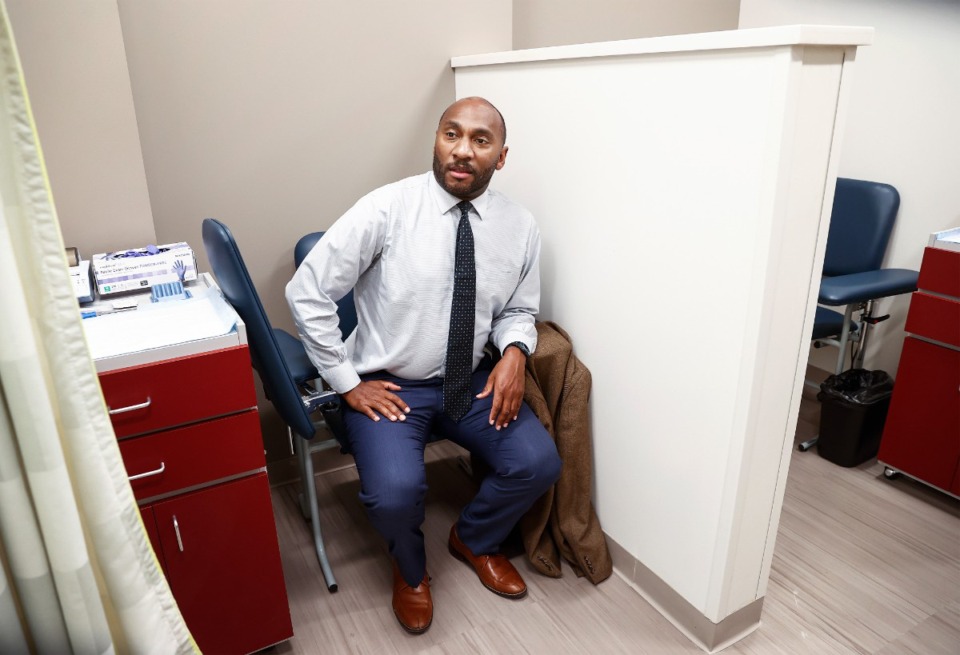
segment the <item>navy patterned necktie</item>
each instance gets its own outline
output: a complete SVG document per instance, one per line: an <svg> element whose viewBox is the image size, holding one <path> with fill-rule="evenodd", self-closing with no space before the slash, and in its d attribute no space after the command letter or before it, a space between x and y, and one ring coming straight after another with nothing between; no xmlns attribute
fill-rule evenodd
<svg viewBox="0 0 960 655"><path fill-rule="evenodd" d="M443 389L443 411L455 421L459 421L468 411L472 402L470 385L473 361L476 285L476 273L473 235L468 216L472 206L470 202L464 201L456 205L461 210L457 234L454 274L454 282Z"/></svg>

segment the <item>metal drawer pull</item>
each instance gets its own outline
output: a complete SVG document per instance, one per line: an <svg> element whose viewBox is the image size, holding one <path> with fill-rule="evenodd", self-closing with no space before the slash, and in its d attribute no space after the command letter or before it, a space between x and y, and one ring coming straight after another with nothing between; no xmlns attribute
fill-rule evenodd
<svg viewBox="0 0 960 655"><path fill-rule="evenodd" d="M108 414L112 416L113 415L121 414L146 408L150 406L152 401L150 396L148 396L145 402L129 406L116 409L110 409L108 405Z"/></svg>
<svg viewBox="0 0 960 655"><path fill-rule="evenodd" d="M177 519L175 515L173 515L173 525L175 530L178 546L180 552L184 552L184 549L180 533Z"/></svg>
<svg viewBox="0 0 960 655"><path fill-rule="evenodd" d="M127 476L129 481L133 481L152 476L158 475L164 472L165 468L165 463L161 461L160 467L154 470L131 476Z"/></svg>

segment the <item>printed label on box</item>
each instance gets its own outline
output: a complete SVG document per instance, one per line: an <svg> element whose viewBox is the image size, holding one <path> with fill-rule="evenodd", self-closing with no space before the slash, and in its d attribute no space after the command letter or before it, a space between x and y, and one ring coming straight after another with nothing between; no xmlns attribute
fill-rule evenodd
<svg viewBox="0 0 960 655"><path fill-rule="evenodd" d="M97 290L102 295L107 295L140 289L148 288L155 284L176 281L186 282L198 279L195 256L192 249L184 242L160 246L107 253L96 254L91 259Z"/></svg>

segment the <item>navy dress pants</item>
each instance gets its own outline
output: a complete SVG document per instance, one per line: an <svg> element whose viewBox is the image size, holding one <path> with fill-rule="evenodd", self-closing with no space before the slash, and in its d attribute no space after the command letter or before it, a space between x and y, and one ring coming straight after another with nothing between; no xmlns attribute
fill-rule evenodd
<svg viewBox="0 0 960 655"><path fill-rule="evenodd" d="M528 406L523 403L517 420L498 431L488 422L494 394L482 399L474 399L470 411L457 423L442 411L442 379L418 381L402 379L385 374L363 375L364 380L387 379L403 388L396 393L408 404L411 410L404 421L392 421L382 417L379 422L342 404L347 436L356 462L361 484L360 498L374 526L386 541L404 579L414 588L424 578L426 564L422 526L425 516L424 499L427 489L423 450L430 434L436 432L465 448L488 465L490 470L473 500L463 509L457 524L458 536L475 555L496 553L520 518L560 477L561 462L553 440ZM472 375L473 395L480 393L487 381L489 370L479 370Z"/></svg>

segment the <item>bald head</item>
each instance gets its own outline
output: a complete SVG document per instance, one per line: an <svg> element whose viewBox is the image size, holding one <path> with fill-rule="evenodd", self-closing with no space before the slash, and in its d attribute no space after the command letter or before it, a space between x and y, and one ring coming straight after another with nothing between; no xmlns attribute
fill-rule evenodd
<svg viewBox="0 0 960 655"><path fill-rule="evenodd" d="M453 111L463 108L473 108L483 110L490 110L494 113L496 118L495 122L499 129L500 145L503 146L506 142L506 129L505 120L499 109L486 99L481 97L474 96L460 99L449 106L442 114L439 121L438 126L443 124L446 117Z"/></svg>

